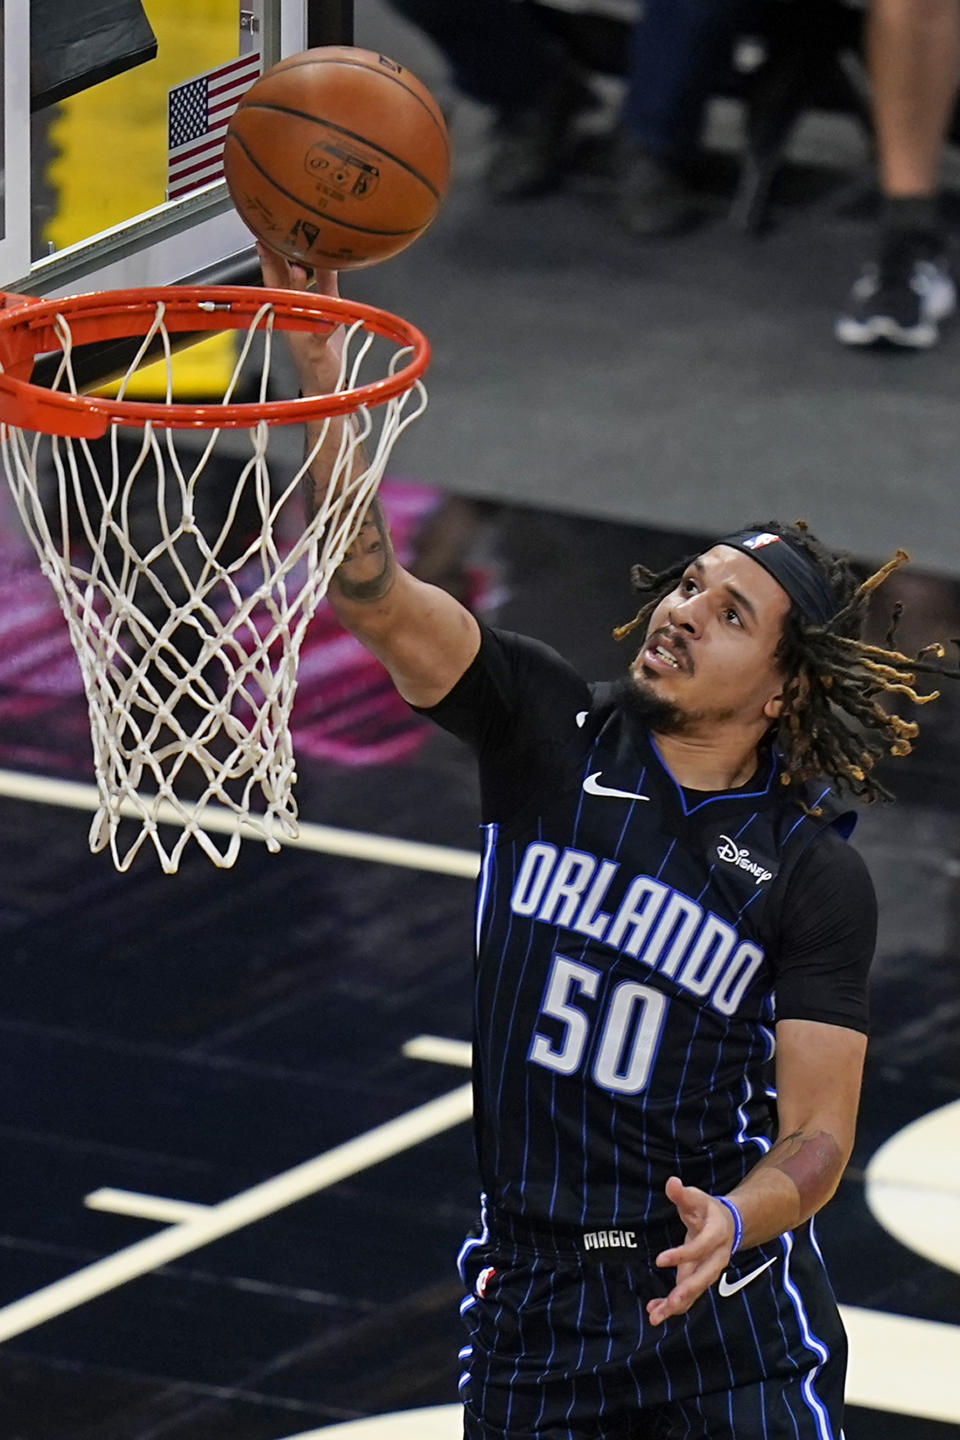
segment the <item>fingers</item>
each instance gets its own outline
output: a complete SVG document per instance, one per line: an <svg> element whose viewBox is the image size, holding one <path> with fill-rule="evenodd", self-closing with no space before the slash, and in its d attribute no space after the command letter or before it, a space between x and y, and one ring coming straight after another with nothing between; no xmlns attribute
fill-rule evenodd
<svg viewBox="0 0 960 1440"><path fill-rule="evenodd" d="M709 1224L692 1236L689 1232L683 1244L664 1251L657 1255L655 1263L658 1268L680 1267L686 1265L696 1265L706 1258L720 1251L724 1251L724 1261L729 1255L729 1237L725 1226Z"/></svg>
<svg viewBox="0 0 960 1440"><path fill-rule="evenodd" d="M649 1320L656 1326L670 1316L686 1313L694 1303L721 1276L729 1257L729 1247L712 1245L706 1246L685 1246L673 1252L664 1252L664 1255L688 1252L683 1261L677 1265L677 1283L667 1295L650 1300L646 1307ZM691 1258L696 1247L698 1251L696 1258ZM661 1263L662 1255L656 1263Z"/></svg>
<svg viewBox="0 0 960 1440"><path fill-rule="evenodd" d="M705 1192L693 1186L686 1186L677 1176L672 1176L666 1181L665 1192L667 1197L675 1206L681 1219L689 1228L691 1224L701 1223L709 1211L711 1197Z"/></svg>
<svg viewBox="0 0 960 1440"><path fill-rule="evenodd" d="M716 1277L713 1266L705 1259L702 1263L682 1265L678 1270L677 1283L667 1295L653 1299L646 1305L648 1316L653 1324L661 1324L668 1316L686 1313L697 1299L703 1294Z"/></svg>
<svg viewBox="0 0 960 1440"><path fill-rule="evenodd" d="M670 1316L685 1313L699 1297L718 1279L729 1259L733 1237L733 1222L729 1211L714 1198L698 1188L685 1185L675 1175L666 1182L665 1191L685 1226L686 1234L683 1243L663 1251L655 1259L658 1268L676 1267L677 1283L668 1295L649 1301L646 1308L651 1323L657 1326Z"/></svg>
<svg viewBox="0 0 960 1440"><path fill-rule="evenodd" d="M313 275L313 286L318 292L335 297L339 297L338 273L333 270L314 270Z"/></svg>
<svg viewBox="0 0 960 1440"><path fill-rule="evenodd" d="M646 1309L648 1318L652 1325L658 1326L672 1316L686 1313L707 1287L698 1288L691 1293L678 1285L666 1296L657 1298L648 1302Z"/></svg>
<svg viewBox="0 0 960 1440"><path fill-rule="evenodd" d="M290 281L290 267L285 258L259 240L256 245L257 254L259 258L264 285L268 288L291 288Z"/></svg>
<svg viewBox="0 0 960 1440"><path fill-rule="evenodd" d="M686 1312L680 1303L676 1289L666 1297L651 1300L646 1307L648 1319L652 1325L658 1326L672 1315Z"/></svg>
<svg viewBox="0 0 960 1440"><path fill-rule="evenodd" d="M312 270L298 262L291 261L259 240L256 247L260 262L264 285L268 288L307 290L316 290L320 293L336 297L339 293L337 272L332 270Z"/></svg>
<svg viewBox="0 0 960 1440"><path fill-rule="evenodd" d="M684 1194L674 1199L678 1212L685 1225L686 1233L683 1243L659 1253L655 1262L659 1268L697 1264L709 1256L722 1256L724 1264L729 1257L734 1236L733 1221L728 1209L711 1196L692 1187L682 1187Z"/></svg>
<svg viewBox="0 0 960 1440"><path fill-rule="evenodd" d="M265 285L269 288L286 288L303 290L309 287L312 274L305 266L288 260L277 252L258 242L257 247L261 265L261 270Z"/></svg>

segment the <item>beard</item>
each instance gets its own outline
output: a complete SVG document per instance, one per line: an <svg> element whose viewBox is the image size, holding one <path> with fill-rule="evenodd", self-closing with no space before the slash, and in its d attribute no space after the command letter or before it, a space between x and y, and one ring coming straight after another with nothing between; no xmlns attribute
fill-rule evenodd
<svg viewBox="0 0 960 1440"><path fill-rule="evenodd" d="M628 672L616 682L616 701L626 714L631 724L644 731L653 731L660 734L682 734L694 718L690 716L674 703L655 693L642 678L636 678L632 672Z"/></svg>
<svg viewBox="0 0 960 1440"><path fill-rule="evenodd" d="M705 722L719 723L735 718L738 711L729 708L712 711L688 711L659 695L644 678L630 671L616 682L616 699L632 724L642 730L661 735L680 735L701 728Z"/></svg>

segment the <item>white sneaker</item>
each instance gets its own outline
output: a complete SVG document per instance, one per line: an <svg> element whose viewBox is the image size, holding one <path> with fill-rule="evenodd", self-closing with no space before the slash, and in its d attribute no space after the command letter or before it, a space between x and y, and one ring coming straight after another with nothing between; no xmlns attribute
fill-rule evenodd
<svg viewBox="0 0 960 1440"><path fill-rule="evenodd" d="M868 346L885 343L913 349L931 348L939 339L939 324L956 310L957 288L946 255L933 253L929 243L924 248L902 241L886 248L878 262L866 265L851 290L845 311L838 317L835 327L836 338L842 343L853 346Z"/></svg>

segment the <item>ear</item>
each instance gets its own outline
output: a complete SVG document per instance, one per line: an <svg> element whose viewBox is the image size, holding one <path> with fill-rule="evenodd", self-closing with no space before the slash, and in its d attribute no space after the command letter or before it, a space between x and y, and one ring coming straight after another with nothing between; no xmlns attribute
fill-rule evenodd
<svg viewBox="0 0 960 1440"><path fill-rule="evenodd" d="M771 721L778 719L782 711L784 703L784 696L782 692L769 698L765 703L763 709L763 713L766 718Z"/></svg>

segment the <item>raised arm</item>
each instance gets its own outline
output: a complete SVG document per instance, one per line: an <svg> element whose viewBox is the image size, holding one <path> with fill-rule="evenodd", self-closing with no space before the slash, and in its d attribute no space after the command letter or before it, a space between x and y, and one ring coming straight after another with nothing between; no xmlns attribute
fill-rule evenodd
<svg viewBox="0 0 960 1440"><path fill-rule="evenodd" d="M411 704L427 706L440 702L466 670L479 649L479 628L472 614L446 591L417 579L397 563L383 506L376 496L346 557L331 581L328 597L341 622L385 665L401 695ZM336 386L343 335L341 328L331 334L290 333L287 337L302 394L321 394ZM264 282L270 288L306 288L309 273L263 246L258 246ZM315 497L330 481L330 468L323 458L338 453L337 425L352 423L346 419L333 421L326 441L311 469ZM337 295L337 276L332 272L315 272L314 283L323 293ZM308 444L316 439L317 429L308 425Z"/></svg>
<svg viewBox="0 0 960 1440"><path fill-rule="evenodd" d="M838 1186L853 1146L866 1042L865 1035L845 1027L792 1018L777 1024L777 1080L779 1131L775 1145L728 1196L742 1215L743 1231L740 1249L759 1245L802 1223L824 1205ZM655 1325L673 1314L684 1313L701 1294L719 1278L729 1261L736 1233L732 1213L718 1200L674 1177L667 1183L667 1193L688 1230L683 1244L658 1256L657 1265L677 1267L677 1283L668 1296L648 1303L648 1314Z"/></svg>

